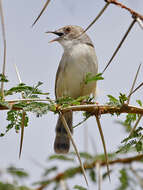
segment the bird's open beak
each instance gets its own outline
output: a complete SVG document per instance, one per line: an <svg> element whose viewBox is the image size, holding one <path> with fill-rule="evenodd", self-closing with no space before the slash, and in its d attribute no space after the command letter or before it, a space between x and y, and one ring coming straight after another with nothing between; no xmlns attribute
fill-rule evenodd
<svg viewBox="0 0 143 190"><path fill-rule="evenodd" d="M58 41L61 37L62 35L63 37L63 33L62 32L54 31L48 31L45 33L51 33L56 35L60 37L58 37L48 42L50 43L56 41Z"/></svg>

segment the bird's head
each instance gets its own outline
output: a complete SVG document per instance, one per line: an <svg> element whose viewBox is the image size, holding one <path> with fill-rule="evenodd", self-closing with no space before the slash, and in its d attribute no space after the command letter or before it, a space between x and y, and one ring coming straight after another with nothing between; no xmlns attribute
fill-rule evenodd
<svg viewBox="0 0 143 190"><path fill-rule="evenodd" d="M52 33L58 36L58 37L50 41L51 42L57 41L58 42L62 45L64 49L69 48L74 45L80 43L87 43L87 42L92 44L91 40L90 39L86 33L84 33L84 30L79 26L70 25L63 27L55 31L49 31L45 33Z"/></svg>

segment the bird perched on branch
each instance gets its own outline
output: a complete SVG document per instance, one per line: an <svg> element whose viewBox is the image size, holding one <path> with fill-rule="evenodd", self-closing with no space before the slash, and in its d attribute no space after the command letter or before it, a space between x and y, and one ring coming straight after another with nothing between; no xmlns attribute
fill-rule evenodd
<svg viewBox="0 0 143 190"><path fill-rule="evenodd" d="M85 81L87 74L89 73L94 76L98 73L98 66L97 59L93 43L89 37L80 26L69 25L55 31L51 31L46 33L52 33L59 36L51 41L52 42L56 41L61 44L64 50L57 72L56 76L55 87L55 91L56 99L66 96L65 97L77 98L80 96L84 96L92 94L95 95L96 93L96 82L94 81L86 84ZM56 136L54 144L54 149L56 153L68 153L70 146L70 140L63 124L61 120L60 116L59 116L56 127ZM72 111L70 111L63 114L70 130L72 134L73 132L72 126L73 120L73 115Z"/></svg>

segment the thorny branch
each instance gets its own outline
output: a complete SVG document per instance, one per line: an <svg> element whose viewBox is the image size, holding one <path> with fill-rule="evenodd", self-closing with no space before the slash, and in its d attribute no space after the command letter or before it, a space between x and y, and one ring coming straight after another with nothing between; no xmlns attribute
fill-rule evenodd
<svg viewBox="0 0 143 190"><path fill-rule="evenodd" d="M143 22L143 15L142 15L130 8L129 8L123 4L119 2L116 0L105 0L105 2L116 5L130 12L133 17L136 18L140 18Z"/></svg>
<svg viewBox="0 0 143 190"><path fill-rule="evenodd" d="M124 104L121 107L117 106L102 105L92 104L88 104L84 105L70 106L65 108L61 108L57 105L56 109L58 113L60 110L63 114L64 113L70 110L75 111L86 111L90 113L92 114L90 115L95 115L101 114L99 115L106 114L111 114L118 113L116 114L127 113L132 113L139 114L143 115L143 108L130 105ZM22 100L20 100L12 104L10 102L11 110L22 110L22 108L16 106L16 104L20 102ZM0 105L0 110L9 110L10 108L4 105ZM27 102L27 106L28 104L30 102ZM33 102L35 102L34 99ZM49 110L52 111L54 110ZM42 99L41 101L43 101ZM40 102L40 99L39 100Z"/></svg>
<svg viewBox="0 0 143 190"><path fill-rule="evenodd" d="M133 162L137 162L142 160L143 158L143 154L135 156L132 157L124 158L123 158L112 160L109 161L109 165L120 164L129 164ZM49 185L54 182L58 182L63 179L68 178L70 178L70 176L67 176L67 172L69 171L66 170L62 173L60 173L54 177L46 181L45 182L45 183L35 190L42 190ZM94 162L87 164L88 163L84 163L84 167L86 170L91 169L97 166L96 165L98 162L99 164L99 160L95 160L97 161L92 161ZM74 170L74 175L81 173L81 168L78 166L79 167L75 167ZM100 161L100 167L101 166L106 166L106 161Z"/></svg>
<svg viewBox="0 0 143 190"><path fill-rule="evenodd" d="M91 112L89 113L96 115L94 114L99 114L100 112L100 115L110 113L110 114L119 113L117 114L126 113L130 113L143 114L143 108L137 107L130 105L125 104L120 107L116 106L114 106L102 105L98 106L95 104L91 105L84 105L74 106L70 106L66 108L62 109L62 111L63 113L69 111L69 110L76 111L84 111Z"/></svg>

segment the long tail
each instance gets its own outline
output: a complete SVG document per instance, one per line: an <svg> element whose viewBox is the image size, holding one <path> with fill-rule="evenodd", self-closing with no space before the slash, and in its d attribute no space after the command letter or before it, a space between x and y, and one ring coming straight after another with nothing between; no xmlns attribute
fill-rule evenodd
<svg viewBox="0 0 143 190"><path fill-rule="evenodd" d="M56 127L56 136L54 144L54 148L55 152L59 154L63 154L68 153L70 146L70 140L67 133L65 128L60 118L60 116L59 116ZM72 134L73 132L72 124L73 118L73 114L70 110L70 112L66 112L64 115L66 121L71 132Z"/></svg>

